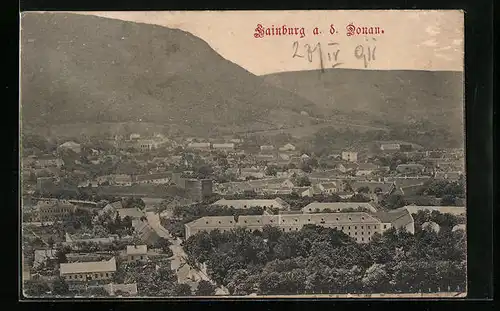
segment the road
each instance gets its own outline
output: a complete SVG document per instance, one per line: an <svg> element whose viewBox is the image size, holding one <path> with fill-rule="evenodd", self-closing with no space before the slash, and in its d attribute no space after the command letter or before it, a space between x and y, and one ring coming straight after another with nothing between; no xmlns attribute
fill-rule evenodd
<svg viewBox="0 0 500 311"><path fill-rule="evenodd" d="M146 215L148 222L158 235L170 241L171 243L170 249L172 250L173 255L171 258L171 269L176 271L178 282L182 284L186 284L190 285L191 289L195 290L199 281L205 280L215 285L215 283L211 280L203 269L196 269L190 266L186 261L187 255L184 251L181 245L182 241L173 237L161 224L159 215L154 212L146 212ZM225 288L216 288L216 295L227 295L228 293Z"/></svg>

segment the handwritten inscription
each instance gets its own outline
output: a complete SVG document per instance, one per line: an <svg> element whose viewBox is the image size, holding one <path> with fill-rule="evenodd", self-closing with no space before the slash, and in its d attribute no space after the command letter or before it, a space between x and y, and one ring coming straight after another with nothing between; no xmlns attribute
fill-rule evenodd
<svg viewBox="0 0 500 311"><path fill-rule="evenodd" d="M306 44L301 45L298 41L294 41L292 45L292 58L300 58L305 59L310 63L318 61L321 69L325 69L325 62L328 67L333 68L340 67L343 63L342 58L350 57L354 56L355 60L362 61L363 68L368 68L372 62L376 60L376 47L375 43L376 39L372 37L372 40L366 39L364 44L357 45L352 52L352 54L347 53L343 54L341 51L340 43L334 42L328 43L328 47L324 51L320 42L314 45Z"/></svg>

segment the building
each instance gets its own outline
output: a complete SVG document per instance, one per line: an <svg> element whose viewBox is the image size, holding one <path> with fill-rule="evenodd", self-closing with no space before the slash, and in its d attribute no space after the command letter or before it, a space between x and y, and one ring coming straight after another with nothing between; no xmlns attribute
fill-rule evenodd
<svg viewBox="0 0 500 311"><path fill-rule="evenodd" d="M358 165L354 163L341 163L337 165L336 168L338 170L342 173L346 173L351 172L357 169Z"/></svg>
<svg viewBox="0 0 500 311"><path fill-rule="evenodd" d="M138 139L132 146L132 147L139 150L143 152L147 152L153 150L158 149L159 145L160 147L160 142L156 140L152 139Z"/></svg>
<svg viewBox="0 0 500 311"><path fill-rule="evenodd" d="M61 159L54 156L50 154L47 155L43 155L35 159L33 163L36 169L37 168L44 168L55 167L59 168L63 166L65 162Z"/></svg>
<svg viewBox="0 0 500 311"><path fill-rule="evenodd" d="M379 219L364 212L353 212L351 213L286 214L270 215L263 215L241 216L237 217L231 216L224 216L204 217L185 224L185 236L187 238L201 231L206 231L219 230L223 232L238 228L245 228L251 230L262 230L265 225L279 227L283 232L298 231L305 225L317 225L338 230L343 232L353 238L359 243L364 243L369 242L375 233L382 233L392 227L391 222L383 222Z"/></svg>
<svg viewBox="0 0 500 311"><path fill-rule="evenodd" d="M302 208L302 212L306 214L307 213L320 213L326 211L324 210L329 210L336 213L341 212L352 211L350 212L359 211L376 213L377 211L374 206L368 203L342 202L324 203L314 202L309 204Z"/></svg>
<svg viewBox="0 0 500 311"><path fill-rule="evenodd" d="M210 197L213 193L213 183L211 179L185 179L184 184L184 189L187 190L189 197L200 201L206 198L206 197Z"/></svg>
<svg viewBox="0 0 500 311"><path fill-rule="evenodd" d="M466 209L463 205L462 207L456 206L425 206L409 205L404 207L402 207L408 210L411 214L415 214L419 211L427 211L431 212L436 211L444 214L461 215L465 215L466 213Z"/></svg>
<svg viewBox="0 0 500 311"><path fill-rule="evenodd" d="M436 172L435 171L434 177L435 179L440 180L447 180L455 182L459 181L463 176L462 172L458 171L442 172L438 172L440 171Z"/></svg>
<svg viewBox="0 0 500 311"><path fill-rule="evenodd" d="M399 173L404 174L420 174L424 172L425 168L425 166L420 164L401 164L396 167L396 171Z"/></svg>
<svg viewBox="0 0 500 311"><path fill-rule="evenodd" d="M196 142L192 142L194 143L189 143L187 147L190 149L197 150L203 150L207 151L210 150L212 144L203 142L198 143Z"/></svg>
<svg viewBox="0 0 500 311"><path fill-rule="evenodd" d="M362 163L358 165L355 175L358 176L367 176L373 174L378 168L378 166L370 163Z"/></svg>
<svg viewBox="0 0 500 311"><path fill-rule="evenodd" d="M288 143L283 146L279 148L279 151L295 151L296 149L297 148L293 145L289 143Z"/></svg>
<svg viewBox="0 0 500 311"><path fill-rule="evenodd" d="M259 199L251 200L229 200L223 199L219 200L212 204L213 205L222 206L228 208L243 209L247 209L251 207L274 208L280 209L281 210L285 210L289 209L289 204L280 198L276 198L271 200Z"/></svg>
<svg viewBox="0 0 500 311"><path fill-rule="evenodd" d="M126 249L126 253L127 261L130 262L143 261L147 261L148 257L148 252L147 245L128 245Z"/></svg>
<svg viewBox="0 0 500 311"><path fill-rule="evenodd" d="M380 150L385 151L399 151L401 147L400 144L396 143L384 143L380 145Z"/></svg>
<svg viewBox="0 0 500 311"><path fill-rule="evenodd" d="M342 160L344 160L350 162L357 162L358 160L358 154L357 152L349 151L343 151L341 155Z"/></svg>
<svg viewBox="0 0 500 311"><path fill-rule="evenodd" d="M66 231L65 238L65 242L63 242L63 245L67 245L72 246L70 245L85 244L92 243L106 245L112 244L113 242L121 240L121 241L125 241L130 239L132 237L118 237L118 235L111 235L107 237L99 237L95 238L85 237L79 238L71 237Z"/></svg>
<svg viewBox="0 0 500 311"><path fill-rule="evenodd" d="M65 220L70 219L71 215L76 211L76 207L72 204L65 200L40 200L35 207L36 212L37 216L37 220L43 222L52 221Z"/></svg>
<svg viewBox="0 0 500 311"><path fill-rule="evenodd" d="M139 219L135 219L131 222L134 228L134 234L136 234L142 242L147 244L150 245L157 243L161 238L151 225L146 221L144 221Z"/></svg>
<svg viewBox="0 0 500 311"><path fill-rule="evenodd" d="M339 190L336 183L334 182L324 182L317 185L323 194L333 194L338 192Z"/></svg>
<svg viewBox="0 0 500 311"><path fill-rule="evenodd" d="M167 184L169 183L171 174L168 172L164 173L159 173L143 175L138 175L133 178L133 182L140 184Z"/></svg>
<svg viewBox="0 0 500 311"><path fill-rule="evenodd" d="M260 146L261 153L262 152L270 152L274 151L275 147L271 145L264 145Z"/></svg>
<svg viewBox="0 0 500 311"><path fill-rule="evenodd" d="M262 169L261 169L253 167L249 168L241 168L239 174L240 178L246 179L248 177L260 179L265 177L265 171Z"/></svg>
<svg viewBox="0 0 500 311"><path fill-rule="evenodd" d="M235 147L235 144L233 143L215 143L211 145L214 150L229 152L230 151L234 151Z"/></svg>
<svg viewBox="0 0 500 311"><path fill-rule="evenodd" d="M415 230L414 220L411 214L408 210L404 208L394 210L388 211L381 211L377 212L374 216L379 219L383 222L390 222L392 225L392 227L398 230L402 230L414 234Z"/></svg>
<svg viewBox="0 0 500 311"><path fill-rule="evenodd" d="M64 263L60 263L60 276L64 278L67 281L73 281L84 282L94 280L107 280L111 279L116 271L116 260L113 256L109 261L91 262L86 262Z"/></svg>
<svg viewBox="0 0 500 311"><path fill-rule="evenodd" d="M73 141L69 141L60 145L58 148L59 151L66 150L70 150L78 154L81 153L81 145Z"/></svg>

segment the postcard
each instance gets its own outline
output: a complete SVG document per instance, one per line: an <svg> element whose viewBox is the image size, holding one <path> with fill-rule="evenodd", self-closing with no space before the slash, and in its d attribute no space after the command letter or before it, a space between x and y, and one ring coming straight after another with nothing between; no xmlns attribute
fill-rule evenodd
<svg viewBox="0 0 500 311"><path fill-rule="evenodd" d="M333 10L329 11L235 11L21 12L20 79L21 242L22 290L25 299L55 298L173 298L177 297L242 298L328 297L333 298L391 298L466 297L467 275L464 127L464 11L455 10Z"/></svg>

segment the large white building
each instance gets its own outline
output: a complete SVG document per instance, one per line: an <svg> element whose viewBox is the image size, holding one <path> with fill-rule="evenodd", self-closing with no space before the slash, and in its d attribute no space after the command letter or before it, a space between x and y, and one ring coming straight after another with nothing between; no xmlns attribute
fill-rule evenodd
<svg viewBox="0 0 500 311"><path fill-rule="evenodd" d="M369 242L375 233L381 233L393 227L402 228L414 234L414 228L413 219L407 211L405 216L401 213L381 213L377 217L364 212L351 212L347 213L333 213L299 214L261 215L241 216L237 217L229 216L224 216L204 217L185 224L185 236L187 238L201 231L206 231L219 230L223 232L238 228L245 228L251 230L262 230L267 225L279 227L283 232L298 231L305 225L317 225L329 228L333 228L343 232L353 238L359 243L364 243Z"/></svg>

